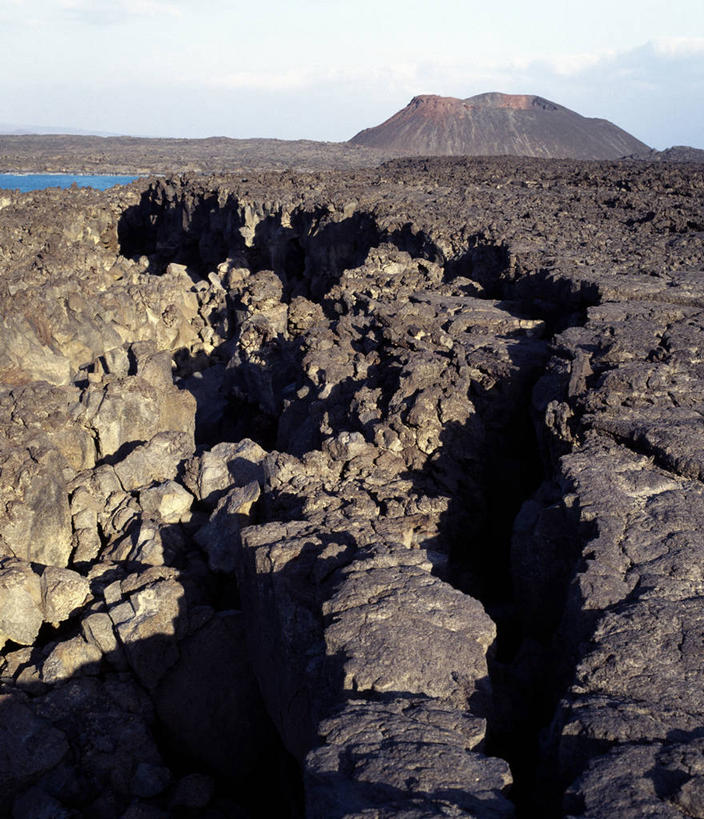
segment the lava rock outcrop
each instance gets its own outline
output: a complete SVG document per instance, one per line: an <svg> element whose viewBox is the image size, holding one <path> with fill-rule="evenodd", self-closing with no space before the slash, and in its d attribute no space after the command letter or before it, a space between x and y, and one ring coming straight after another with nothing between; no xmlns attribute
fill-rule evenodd
<svg viewBox="0 0 704 819"><path fill-rule="evenodd" d="M0 476L0 811L10 816L478 816L690 816L702 813L702 613L700 352L704 325L704 170L697 165L404 158L372 171L157 179L102 193L81 190L4 196L0 210L1 383Z"/></svg>

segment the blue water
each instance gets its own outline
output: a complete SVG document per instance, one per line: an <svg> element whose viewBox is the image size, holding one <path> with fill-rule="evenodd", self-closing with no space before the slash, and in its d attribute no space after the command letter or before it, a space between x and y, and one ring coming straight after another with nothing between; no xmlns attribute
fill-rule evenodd
<svg viewBox="0 0 704 819"><path fill-rule="evenodd" d="M115 185L127 184L137 178L137 176L115 175L94 175L80 174L76 175L64 174L0 174L0 188L9 189L18 189L22 192L37 190L52 187L69 188L74 182L80 187L89 187L100 190L104 190Z"/></svg>

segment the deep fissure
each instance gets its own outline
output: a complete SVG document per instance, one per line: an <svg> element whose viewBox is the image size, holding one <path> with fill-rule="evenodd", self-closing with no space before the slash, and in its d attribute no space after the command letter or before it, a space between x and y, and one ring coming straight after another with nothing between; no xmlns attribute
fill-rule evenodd
<svg viewBox="0 0 704 819"><path fill-rule="evenodd" d="M541 704L528 703L539 716L531 719L516 713L526 702L517 703L512 667L524 643L521 618L512 590L510 545L516 517L523 502L531 497L549 476L545 474L529 409L531 389L542 373L548 346L544 346L543 359L526 363L529 375L522 374L510 415L491 422L484 444L485 470L481 480L484 506L470 546L450 532L458 527L449 512L445 536L457 540L450 550L450 582L481 600L498 626L498 635L490 670L494 680L496 716L489 724L486 751L509 760L516 779L512 794L520 815L528 816L535 806L538 736L555 704L557 692L546 693ZM153 272L160 272L173 262L187 265L196 277L234 257L253 274L271 269L281 281L281 300L288 305L298 296L321 304L329 322L360 308L329 296L344 271L362 265L371 249L387 241L421 259L443 256L428 239L407 229L389 237L379 230L371 217L359 213L319 230L320 214L300 213L284 228L280 214L265 216L255 225L250 246L242 242L242 220L231 216L235 206L231 200L223 208L211 197L177 217L180 206L168 203L153 213L153 203L142 203L140 214L127 214L121 236L123 254L150 256ZM289 358L292 382L271 389L272 406L265 408L250 399L246 383L238 382L238 371L227 372L223 364L246 317L240 300L230 292L226 296L226 312L231 331L223 343L225 355L204 359L191 370L220 394L220 418L197 424L196 439L202 447L249 436L268 450L292 448L291 428L301 419L322 412L305 401L305 384L299 380L296 342L278 341L277 356ZM510 261L507 250L478 235L464 255L444 263L445 281L464 279L477 284L483 298L512 299L526 317L545 320L544 341L557 330L582 320L584 306L595 300L591 293L586 301L575 300L573 313L567 316L558 308L560 293L553 304L543 301L536 304L525 290L516 292L506 274ZM389 354L378 326L369 341L384 360ZM473 397L487 419L492 415L492 396L479 393ZM181 366L181 388L197 390L188 366ZM297 456L320 445L316 435L292 449ZM394 377L387 361L379 366L381 382ZM467 500L459 496L452 500L461 507ZM432 470L423 480L433 482ZM290 432L282 437L282 423Z"/></svg>

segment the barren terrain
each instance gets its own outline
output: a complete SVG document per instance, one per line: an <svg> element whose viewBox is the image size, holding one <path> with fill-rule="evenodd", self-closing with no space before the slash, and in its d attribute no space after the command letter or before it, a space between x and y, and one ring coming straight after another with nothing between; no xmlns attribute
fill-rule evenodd
<svg viewBox="0 0 704 819"><path fill-rule="evenodd" d="M240 170L281 170L292 168L303 170L344 169L376 166L383 160L398 156L398 152L384 151L343 143L329 143L306 140L238 139L219 137L204 139L179 139L58 135L0 135L0 172L125 174L132 175L183 173L225 173Z"/></svg>
<svg viewBox="0 0 704 819"><path fill-rule="evenodd" d="M690 817L704 814L704 425L704 165L500 159L398 159L378 168L314 173L275 172L141 180L123 189L0 193L0 418L0 811L9 816L358 817Z"/></svg>

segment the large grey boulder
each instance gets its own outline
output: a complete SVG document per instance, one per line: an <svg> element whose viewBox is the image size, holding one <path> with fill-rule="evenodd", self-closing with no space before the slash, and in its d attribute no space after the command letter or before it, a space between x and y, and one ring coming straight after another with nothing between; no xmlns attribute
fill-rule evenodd
<svg viewBox="0 0 704 819"><path fill-rule="evenodd" d="M73 547L66 476L72 474L62 456L54 449L41 446L24 447L3 443L0 447L0 488L4 501L0 513L0 553L39 563L61 567L67 565Z"/></svg>
<svg viewBox="0 0 704 819"><path fill-rule="evenodd" d="M110 604L108 612L116 634L124 650L127 659L138 680L149 690L154 689L166 673L178 661L177 635L181 635L186 627L185 591L174 570L155 567L140 574L131 576L121 583L114 603Z"/></svg>
<svg viewBox="0 0 704 819"><path fill-rule="evenodd" d="M45 620L55 626L68 619L84 605L90 596L90 584L88 580L74 571L48 566L42 573L40 583L43 615Z"/></svg>
<svg viewBox="0 0 704 819"><path fill-rule="evenodd" d="M148 442L154 435L157 429L193 437L195 402L189 393L177 390L172 384L168 390L161 384L154 386L141 376L130 376L122 379L109 378L97 388L87 391L84 400L86 408L84 422L95 430L99 456L103 458L117 454L123 445Z"/></svg>
<svg viewBox="0 0 704 819"><path fill-rule="evenodd" d="M21 645L31 645L36 637L44 619L40 578L26 562L10 558L0 560L0 647L10 640Z"/></svg>
<svg viewBox="0 0 704 819"><path fill-rule="evenodd" d="M421 698L417 700L393 699L376 703L351 700L344 709L321 724L321 745L307 756L305 765L306 815L318 819L367 816L371 813L383 816L425 817L446 816L449 803L457 815L496 818L513 816L513 805L503 794L513 780L506 763L471 750L473 732L475 743L484 731L477 731L470 718Z"/></svg>
<svg viewBox="0 0 704 819"><path fill-rule="evenodd" d="M129 492L154 483L160 483L176 478L179 464L193 453L193 436L184 432L170 432L160 432L149 438L147 442L136 447L124 458L115 465L115 472L125 491Z"/></svg>
<svg viewBox="0 0 704 819"><path fill-rule="evenodd" d="M185 465L183 479L185 484L195 497L209 508L213 508L231 486L243 486L255 481L263 483L264 473L261 464L267 453L260 445L250 439L245 439L238 442L223 442L195 456Z"/></svg>

